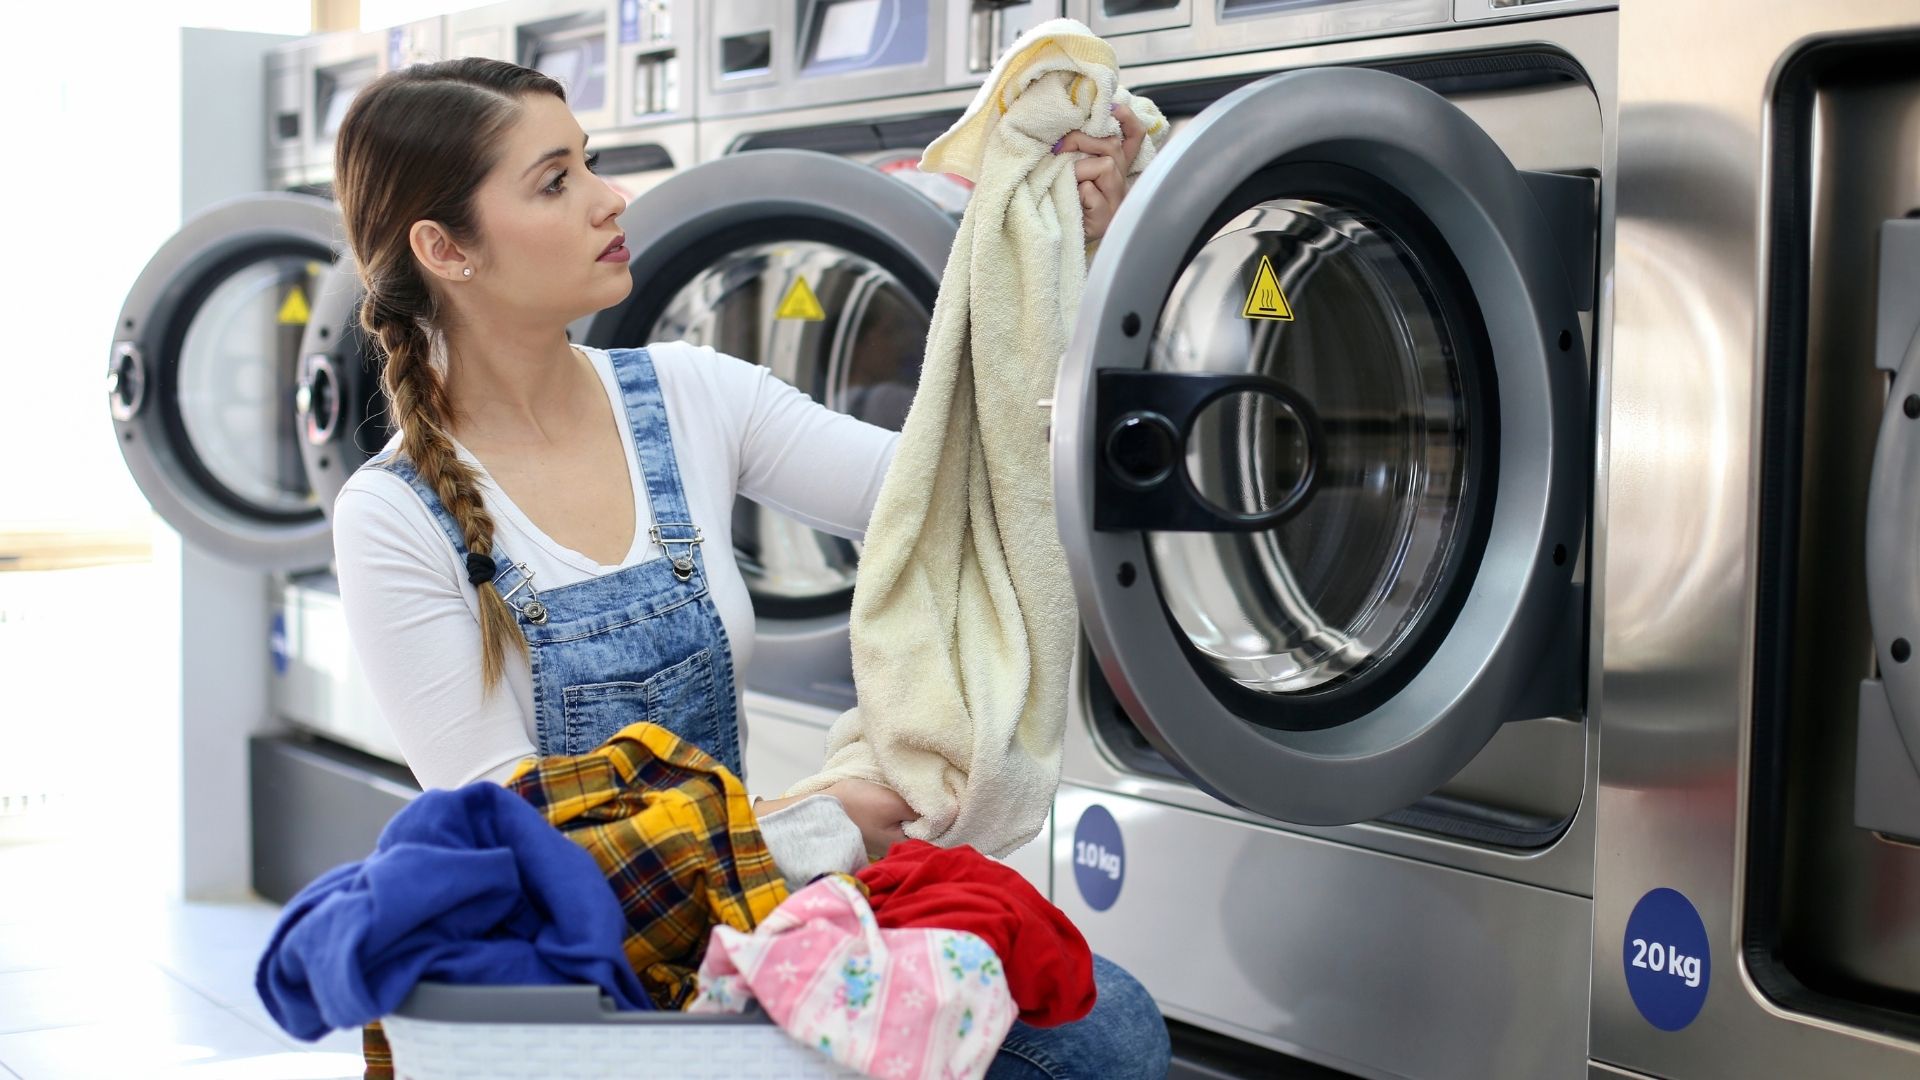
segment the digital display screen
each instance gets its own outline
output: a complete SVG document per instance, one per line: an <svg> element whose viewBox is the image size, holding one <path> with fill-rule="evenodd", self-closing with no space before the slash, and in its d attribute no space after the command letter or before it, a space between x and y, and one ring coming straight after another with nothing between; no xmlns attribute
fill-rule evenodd
<svg viewBox="0 0 1920 1080"><path fill-rule="evenodd" d="M931 19L928 0L809 0L803 24L806 29L802 74L807 77L840 75L927 62Z"/></svg>
<svg viewBox="0 0 1920 1080"><path fill-rule="evenodd" d="M577 42L536 51L532 59L532 66L536 69L558 81L571 90L578 87L588 58L586 48Z"/></svg>
<svg viewBox="0 0 1920 1080"><path fill-rule="evenodd" d="M570 33L534 36L530 48L526 49L527 64L561 83L567 91L569 105L576 110L591 110L601 108L606 99L606 36L601 32L583 33L576 31Z"/></svg>
<svg viewBox="0 0 1920 1080"><path fill-rule="evenodd" d="M316 77L316 98L321 121L319 129L321 135L329 138L336 135L347 110L356 96L376 75L372 61L358 61L337 68L320 70Z"/></svg>
<svg viewBox="0 0 1920 1080"><path fill-rule="evenodd" d="M814 37L809 63L830 63L857 59L865 56L871 51L883 0L840 0L826 5L820 15L818 29Z"/></svg>

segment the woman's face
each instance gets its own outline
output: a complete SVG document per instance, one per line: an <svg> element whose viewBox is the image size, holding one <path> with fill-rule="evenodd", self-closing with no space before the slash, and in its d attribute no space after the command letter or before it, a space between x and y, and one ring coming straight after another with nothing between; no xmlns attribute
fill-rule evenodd
<svg viewBox="0 0 1920 1080"><path fill-rule="evenodd" d="M622 231L616 222L627 201L586 167L586 135L562 101L546 93L524 95L520 114L503 135L498 160L474 196L480 244L470 253L475 275L457 285L455 291L491 314L564 324L624 301L632 288Z"/></svg>

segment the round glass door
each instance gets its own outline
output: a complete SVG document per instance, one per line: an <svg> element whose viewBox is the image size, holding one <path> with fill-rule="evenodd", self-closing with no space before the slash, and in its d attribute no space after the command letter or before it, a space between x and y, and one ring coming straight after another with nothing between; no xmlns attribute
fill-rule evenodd
<svg viewBox="0 0 1920 1080"><path fill-rule="evenodd" d="M1557 233L1538 199L1591 199L1591 186L1578 178L1524 178L1466 113L1416 83L1376 70L1330 68L1284 73L1232 92L1201 114L1137 181L1090 270L1077 328L1056 384L1053 462L1056 513L1088 640L1115 697L1151 746L1203 789L1258 814L1308 825L1374 820L1411 804L1453 778L1507 721L1578 712L1582 600L1571 571L1584 534L1586 375L1563 241L1587 251L1593 236Z"/></svg>
<svg viewBox="0 0 1920 1080"><path fill-rule="evenodd" d="M1473 562L1478 429L1488 423L1464 342L1477 334L1451 327L1434 275L1408 241L1365 212L1316 200L1270 199L1235 216L1203 245L1175 282L1148 346L1149 367L1156 371L1264 376L1294 391L1287 399L1247 388L1217 397L1195 415L1180 466L1201 501L1230 516L1264 515L1292 499L1298 509L1271 526L1249 532L1147 531L1149 562L1173 618L1195 653L1227 680L1261 695L1314 695L1367 680L1388 668L1424 630L1444 630L1450 587ZM1262 290L1273 290L1271 315L1257 318Z"/></svg>
<svg viewBox="0 0 1920 1080"><path fill-rule="evenodd" d="M824 242L799 240L756 244L721 255L673 295L654 326L657 338L683 340L760 364L827 407L893 430L901 429L916 386L930 318L928 306L891 271L870 258ZM806 615L844 610L853 589L859 544L814 530L745 498L737 501L733 522L736 557L758 608L771 614Z"/></svg>
<svg viewBox="0 0 1920 1080"><path fill-rule="evenodd" d="M194 310L181 312L186 324L176 363L175 401L188 461L202 471L210 491L242 512L265 520L310 518L319 508L303 466L293 403L298 371L298 349L308 305L324 263L308 252L259 255L218 278Z"/></svg>
<svg viewBox="0 0 1920 1080"><path fill-rule="evenodd" d="M302 426L296 411L302 340L322 278L333 264L339 214L327 201L296 195L261 195L225 203L191 220L153 256L126 298L109 353L108 393L117 439L132 475L157 512L190 542L231 561L279 570L324 567L331 558L330 533L302 460Z"/></svg>
<svg viewBox="0 0 1920 1080"><path fill-rule="evenodd" d="M320 506L329 516L340 492L359 466L382 450L394 435L381 378L382 358L359 326L359 306L364 295L354 259L343 255L314 286L312 314L299 347L300 367L295 399L305 471Z"/></svg>

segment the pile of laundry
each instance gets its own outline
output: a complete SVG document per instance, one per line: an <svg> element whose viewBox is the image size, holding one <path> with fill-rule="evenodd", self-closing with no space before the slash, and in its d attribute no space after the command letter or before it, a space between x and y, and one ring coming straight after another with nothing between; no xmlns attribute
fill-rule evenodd
<svg viewBox="0 0 1920 1080"><path fill-rule="evenodd" d="M422 981L483 985L593 984L619 1009L735 1013L756 1006L798 1040L867 1075L982 1076L1014 1020L1049 1027L1085 1017L1095 1000L1090 950L1069 920L1016 873L974 850L907 841L869 864L857 828L829 795L809 798L757 820L741 782L708 755L655 724L633 724L593 753L529 761L504 787L484 782L422 794L389 823L369 858L336 868L312 883L287 905L258 965L255 986L270 1015L290 1034L309 1041L338 1028L367 1026L369 1076L391 1067L378 1025Z"/></svg>

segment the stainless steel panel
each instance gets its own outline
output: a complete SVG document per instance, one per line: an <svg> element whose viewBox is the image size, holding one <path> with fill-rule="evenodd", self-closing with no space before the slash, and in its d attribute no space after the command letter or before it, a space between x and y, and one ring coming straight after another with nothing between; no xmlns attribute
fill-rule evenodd
<svg viewBox="0 0 1920 1080"><path fill-rule="evenodd" d="M610 0L616 9L617 51L610 49L610 62L618 67L610 75L615 92L615 123L622 128L693 119L700 69L699 27L707 5L697 0ZM676 163L683 167L693 162L691 156L681 159L676 153Z"/></svg>
<svg viewBox="0 0 1920 1080"><path fill-rule="evenodd" d="M1616 108L1617 14L1603 11L1548 21L1482 24L1437 34L1419 34L1381 40L1343 42L1176 61L1157 55L1127 67L1121 79L1129 88L1150 95L1158 88L1217 80L1237 80L1284 70L1343 64L1388 64L1467 54L1493 55L1519 49L1540 48L1564 54L1583 70L1591 87L1570 81L1511 91L1451 92L1447 98L1487 132L1518 169L1598 175L1606 198L1611 162L1604 156L1611 139Z"/></svg>
<svg viewBox="0 0 1920 1080"><path fill-rule="evenodd" d="M1578 10L1618 7L1617 0L1454 0L1454 17L1457 22L1504 18L1550 17Z"/></svg>
<svg viewBox="0 0 1920 1080"><path fill-rule="evenodd" d="M249 786L249 812L245 823L251 844L251 887L260 895L283 904L313 880L345 862L362 859L373 850L385 825L421 791L407 770L299 735L252 735L243 762Z"/></svg>
<svg viewBox="0 0 1920 1080"><path fill-rule="evenodd" d="M1054 898L1095 948L1140 978L1168 1013L1258 1044L1367 1076L1552 1078L1586 1073L1587 937L1592 907L1583 898L1065 784L1055 806ZM1075 879L1074 831L1083 814L1097 803L1113 815L1125 844L1119 892L1109 909L1096 912L1083 897Z"/></svg>
<svg viewBox="0 0 1920 1080"><path fill-rule="evenodd" d="M745 753L743 762L749 793L759 797L776 797L819 770L824 760L828 732L837 712L798 704L785 699L749 690L743 696Z"/></svg>
<svg viewBox="0 0 1920 1080"><path fill-rule="evenodd" d="M444 20L433 18L366 32L347 31L303 38L280 48L269 61L269 138L272 187L283 190L330 183L333 173L334 133L326 129L330 102L321 91L344 77L355 90L374 77L401 66L444 58L447 54ZM281 134L282 114L294 116L292 136Z"/></svg>
<svg viewBox="0 0 1920 1080"><path fill-rule="evenodd" d="M1067 0L1067 15L1081 20L1108 40L1123 65L1311 45L1345 39L1388 36L1421 29L1445 27L1452 22L1452 0L1324 0L1320 2L1277 4L1228 0L1180 0L1176 3L1141 3L1136 0Z"/></svg>
<svg viewBox="0 0 1920 1080"><path fill-rule="evenodd" d="M418 63L436 62L448 57L444 18L434 17L390 27L381 31L387 40L382 70L388 71Z"/></svg>
<svg viewBox="0 0 1920 1080"><path fill-rule="evenodd" d="M764 114L713 118L703 115L699 123L699 160L709 161L731 152L747 137L765 132L790 131L854 124L870 124L942 113L952 113L956 118L975 96L976 90L960 89L889 99L885 101L845 102Z"/></svg>
<svg viewBox="0 0 1920 1080"><path fill-rule="evenodd" d="M302 135L304 141L303 164L310 175L317 173L331 179L335 132L327 126L330 118L336 126L353 94L385 69L387 40L384 32L342 32L315 37L304 53ZM339 95L328 93L337 88Z"/></svg>
<svg viewBox="0 0 1920 1080"><path fill-rule="evenodd" d="M946 45L946 86L962 86L980 83L1007 47L1033 26L1062 15L1063 0L947 0L944 9L947 24Z"/></svg>
<svg viewBox="0 0 1920 1080"><path fill-rule="evenodd" d="M1674 1076L1909 1075L1920 1069L1920 1044L1785 1010L1758 992L1745 953L1750 727L1754 699L1757 494L1762 342L1756 332L1768 311L1765 268L1778 237L1767 232L1770 95L1782 62L1812 36L1913 27L1916 14L1910 2L1868 0L1812 5L1780 1L1733 6L1703 2L1629 6L1622 15L1616 336L1601 406L1610 456L1601 480L1606 499L1595 564L1604 669L1592 695L1602 741L1595 892L1592 1057L1652 1074ZM1717 974L1697 1020L1679 1032L1661 1032L1642 1019L1629 998L1620 957L1627 917L1642 895L1661 886L1680 890L1698 909L1706 925ZM1829 177L1830 182L1879 184L1887 173ZM1865 925L1834 923L1837 934L1860 933Z"/></svg>
<svg viewBox="0 0 1920 1080"><path fill-rule="evenodd" d="M694 164L697 156L697 132L694 124L686 121L625 128L591 138L590 149L597 151L630 147L653 146L663 151L671 161L671 166L641 171L622 172L602 166L600 175L631 203L659 184Z"/></svg>
<svg viewBox="0 0 1920 1080"><path fill-rule="evenodd" d="M276 718L401 766L406 762L397 741L380 711L348 639L345 617L337 586L329 574L276 581L272 648L275 659L271 698Z"/></svg>
<svg viewBox="0 0 1920 1080"><path fill-rule="evenodd" d="M302 90L306 77L303 73L309 61L307 56L310 46L305 43L294 43L274 50L266 56L266 99L264 136L267 148L265 160L269 175L269 187L282 188L282 177L298 173L304 164L304 116Z"/></svg>
<svg viewBox="0 0 1920 1080"><path fill-rule="evenodd" d="M1188 26L1193 22L1195 8L1208 6L1203 0L1134 0L1091 0L1084 23L1096 34L1109 39L1129 34Z"/></svg>
<svg viewBox="0 0 1920 1080"><path fill-rule="evenodd" d="M1548 817L1569 819L1565 832L1539 850L1521 851L1481 845L1380 823L1321 828L1279 823L1225 803L1181 780L1149 775L1126 765L1091 731L1084 653L1076 664L1069 700L1069 720L1064 738L1063 771L1065 781L1157 804L1329 841L1579 895L1591 895L1593 862L1592 778L1589 725L1551 718L1509 725L1440 793Z"/></svg>
<svg viewBox="0 0 1920 1080"><path fill-rule="evenodd" d="M599 107L584 107L578 99L578 87L568 87L571 107L580 123L590 134L616 128L620 121L616 104L622 94L619 36L619 0L508 0L499 3L446 15L444 32L448 57L483 56L530 65L530 58L521 54L534 34L553 31L559 23L579 21L583 31L604 34L605 96Z"/></svg>
<svg viewBox="0 0 1920 1080"><path fill-rule="evenodd" d="M704 118L793 109L853 101L887 99L949 87L948 38L953 29L945 0L881 0L924 12L926 41L922 58L860 70L805 72L809 18L817 6L842 0L732 0L708 7L701 34L701 76L697 115ZM764 42L766 66L744 69L729 59L747 41Z"/></svg>

